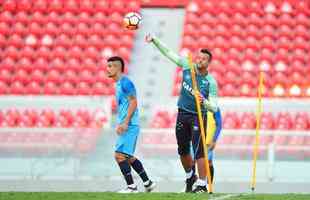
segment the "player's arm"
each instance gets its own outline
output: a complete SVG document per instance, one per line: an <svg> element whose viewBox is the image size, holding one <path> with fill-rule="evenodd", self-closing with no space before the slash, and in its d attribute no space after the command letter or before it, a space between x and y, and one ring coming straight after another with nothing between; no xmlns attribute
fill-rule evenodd
<svg viewBox="0 0 310 200"><path fill-rule="evenodd" d="M131 118L137 107L137 100L136 96L132 95L130 95L128 96L129 104L127 114L125 119L124 122L125 123L128 125Z"/></svg>
<svg viewBox="0 0 310 200"><path fill-rule="evenodd" d="M208 75L209 87L209 98L204 100L203 103L206 108L212 112L216 112L218 108L217 97L218 99L218 89L216 81L212 76Z"/></svg>
<svg viewBox="0 0 310 200"><path fill-rule="evenodd" d="M130 80L125 79L122 83L121 81L121 86L128 99L129 103L129 104L126 116L124 120L121 124L117 126L117 130L116 130L118 134L121 134L128 129L128 126L131 118L137 107L137 103L136 92L135 88L133 84Z"/></svg>
<svg viewBox="0 0 310 200"><path fill-rule="evenodd" d="M213 138L213 142L217 142L219 136L222 128L222 119L220 109L218 109L217 112L214 113L214 118L216 127L215 132Z"/></svg>
<svg viewBox="0 0 310 200"><path fill-rule="evenodd" d="M165 56L170 60L176 64L176 65L181 67L184 68L189 68L187 59L183 57L182 57L176 53L172 50L167 47L164 43L157 38L148 34L146 37L146 41L150 43L154 44L155 47Z"/></svg>

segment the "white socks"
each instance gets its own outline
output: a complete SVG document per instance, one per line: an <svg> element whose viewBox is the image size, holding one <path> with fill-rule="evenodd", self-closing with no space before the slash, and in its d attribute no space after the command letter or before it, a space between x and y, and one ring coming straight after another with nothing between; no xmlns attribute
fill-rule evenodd
<svg viewBox="0 0 310 200"><path fill-rule="evenodd" d="M144 182L143 185L145 186L149 185L150 181L151 180L148 180Z"/></svg>
<svg viewBox="0 0 310 200"><path fill-rule="evenodd" d="M137 187L135 183L127 186L130 188L136 188Z"/></svg>
<svg viewBox="0 0 310 200"><path fill-rule="evenodd" d="M207 181L203 179L198 179L196 183L198 186L206 186L207 185Z"/></svg>
<svg viewBox="0 0 310 200"><path fill-rule="evenodd" d="M192 178L190 177L193 175L193 171L192 168L190 172L186 172L186 179Z"/></svg>

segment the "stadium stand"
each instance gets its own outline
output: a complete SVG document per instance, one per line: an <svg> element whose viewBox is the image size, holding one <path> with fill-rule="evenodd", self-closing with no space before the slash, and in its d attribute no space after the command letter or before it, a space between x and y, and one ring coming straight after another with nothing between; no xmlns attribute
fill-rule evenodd
<svg viewBox="0 0 310 200"><path fill-rule="evenodd" d="M123 0L111 1L93 1L87 0L83 1L69 0L71 1L53 0L54 1L41 0L37 1L27 0L22 1L6 0L3 3L0 13L0 42L1 52L0 73L5 76L1 76L0 90L2 95L9 94L26 95L28 94L37 95L110 95L115 92L109 86L110 80L102 76L105 69L104 63L105 59L113 54L118 54L125 58L126 63L130 62L130 57L134 36L134 32L125 32L122 27L123 15L130 11L139 11L140 7L140 1L131 1L125 4ZM94 75L97 79L93 79Z"/></svg>
<svg viewBox="0 0 310 200"><path fill-rule="evenodd" d="M185 53L189 51L196 51L198 47L204 46L210 48L214 55L214 59L210 67L210 71L218 80L220 96L237 96L252 97L256 96L256 86L258 83L258 70L264 71L265 77L265 86L264 95L268 97L294 97L301 98L310 96L309 79L306 74L310 74L310 60L309 56L310 46L308 42L310 35L309 13L310 10L307 1L279 1L275 0L267 1L253 1L249 2L242 0L235 1L225 0L218 1L212 0L205 1L199 0L194 0L187 7L185 20L181 53ZM181 71L177 69L172 94L178 96L181 80Z"/></svg>

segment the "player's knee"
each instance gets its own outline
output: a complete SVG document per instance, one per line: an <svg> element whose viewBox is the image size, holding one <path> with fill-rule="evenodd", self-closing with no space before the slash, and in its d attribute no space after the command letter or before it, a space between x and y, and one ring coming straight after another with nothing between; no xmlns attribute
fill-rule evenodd
<svg viewBox="0 0 310 200"><path fill-rule="evenodd" d="M203 152L198 152L195 156L196 161L197 160L203 158L204 158L204 156Z"/></svg>
<svg viewBox="0 0 310 200"><path fill-rule="evenodd" d="M128 161L131 163L133 163L137 158L133 156L129 158L128 157Z"/></svg>
<svg viewBox="0 0 310 200"><path fill-rule="evenodd" d="M115 159L118 163L123 161L127 159L126 155L125 155L121 153L115 152L114 159L115 157Z"/></svg>
<svg viewBox="0 0 310 200"><path fill-rule="evenodd" d="M211 160L208 161L209 163L210 168L212 165L213 167L213 161Z"/></svg>
<svg viewBox="0 0 310 200"><path fill-rule="evenodd" d="M181 156L186 155L190 153L190 145L188 144L179 144L178 147L178 154Z"/></svg>

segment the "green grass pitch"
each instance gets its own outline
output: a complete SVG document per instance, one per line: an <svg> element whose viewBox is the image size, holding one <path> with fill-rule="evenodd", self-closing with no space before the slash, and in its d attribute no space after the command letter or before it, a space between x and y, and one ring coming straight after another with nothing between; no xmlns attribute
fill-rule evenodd
<svg viewBox="0 0 310 200"><path fill-rule="evenodd" d="M46 192L2 192L0 195L0 200L121 200L184 200L198 199L201 200L207 199L214 200L252 200L310 200L310 194L244 194L229 196L226 194L211 194L213 195L205 194L196 194L174 193L149 193L127 194L120 194L109 192Z"/></svg>

